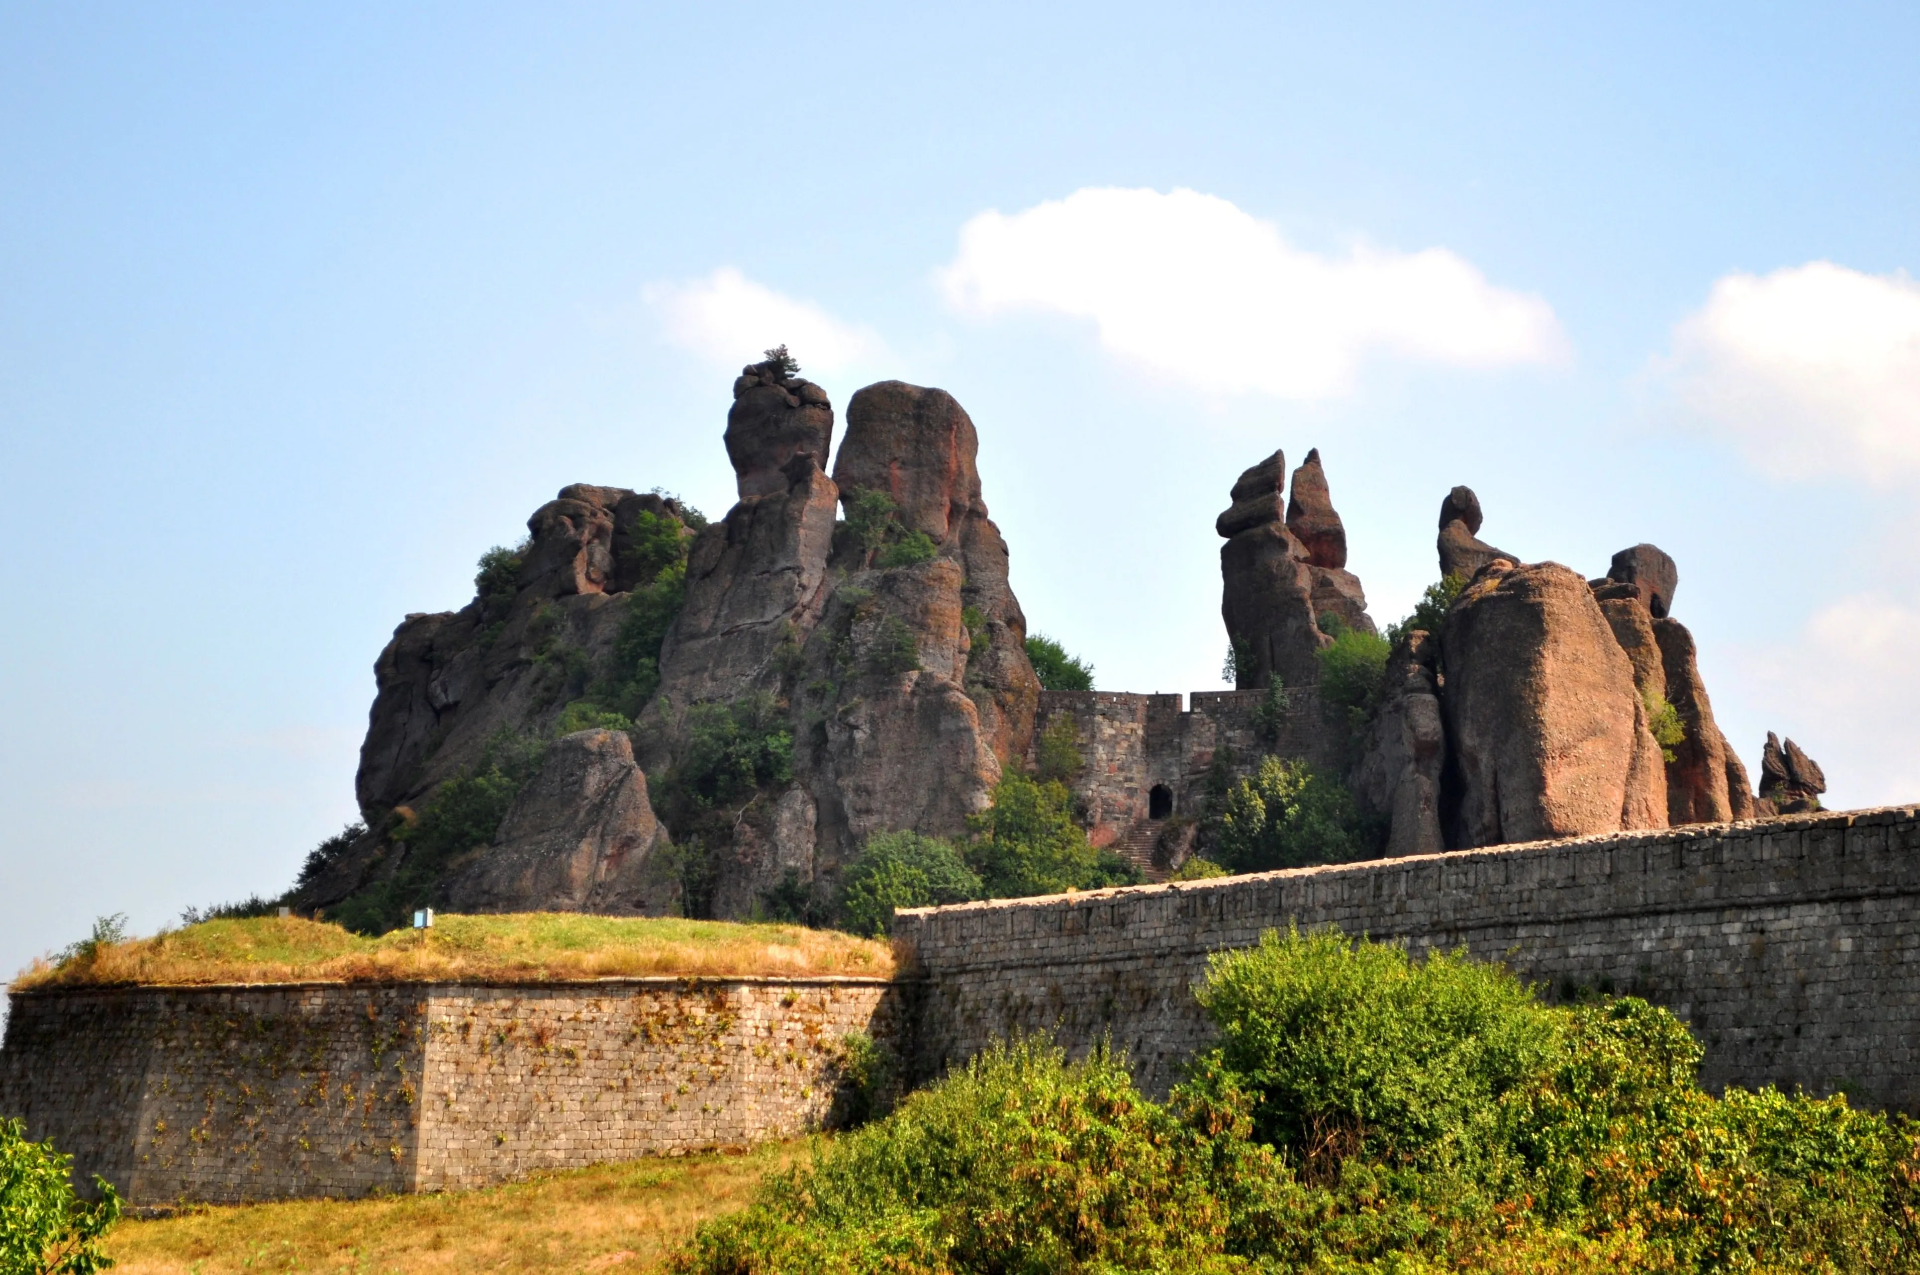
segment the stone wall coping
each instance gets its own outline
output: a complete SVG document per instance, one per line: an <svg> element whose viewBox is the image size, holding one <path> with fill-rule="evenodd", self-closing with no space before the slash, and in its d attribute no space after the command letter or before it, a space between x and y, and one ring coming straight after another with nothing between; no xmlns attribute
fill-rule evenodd
<svg viewBox="0 0 1920 1275"><path fill-rule="evenodd" d="M1920 805L1897 805L1845 811L1823 811L1723 823L1706 823L1491 846L1391 858L1318 865L1181 882L1116 887L1059 894L982 901L896 910L896 917L933 918L961 913L1068 906L1126 896L1171 894L1240 888L1257 881L1335 876L1376 871L1383 867L1439 862L1493 861L1509 856L1575 851L1588 848L1630 849L1708 839L1730 835L1762 835L1772 832L1888 825L1920 819Z"/></svg>
<svg viewBox="0 0 1920 1275"><path fill-rule="evenodd" d="M220 983L131 983L58 985L5 990L13 998L112 993L172 992L177 993L220 993L299 990L357 989L403 990L420 989L439 991L462 988L543 990L548 989L610 988L627 985L645 988L706 987L717 985L776 986L887 986L925 981L919 974L904 974L893 977L850 975L779 976L750 975L610 976L574 979L315 980Z"/></svg>

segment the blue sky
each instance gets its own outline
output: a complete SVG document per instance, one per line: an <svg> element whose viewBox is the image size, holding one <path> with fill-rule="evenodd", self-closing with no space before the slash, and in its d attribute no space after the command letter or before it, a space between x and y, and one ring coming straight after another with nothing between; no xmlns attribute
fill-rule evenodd
<svg viewBox="0 0 1920 1275"><path fill-rule="evenodd" d="M0 518L11 550L0 562L0 965L12 970L116 911L150 932L189 906L285 887L308 847L352 817L352 775L378 651L404 613L462 606L476 559L568 481L670 488L717 516L733 494L720 437L732 373L766 343L784 339L840 406L859 385L891 375L952 390L980 426L982 475L1030 621L1094 662L1105 689L1214 689L1223 650L1214 519L1237 472L1274 449L1320 448L1377 619L1398 618L1434 575L1434 512L1453 483L1477 488L1494 544L1599 575L1613 550L1650 539L1680 562L1675 614L1692 626L1721 722L1751 766L1766 729L1791 734L1825 765L1839 806L1920 798L1920 686L1905 652L1920 603L1920 129L1920 13L1909 6L1403 5L532 6L0 4Z"/></svg>

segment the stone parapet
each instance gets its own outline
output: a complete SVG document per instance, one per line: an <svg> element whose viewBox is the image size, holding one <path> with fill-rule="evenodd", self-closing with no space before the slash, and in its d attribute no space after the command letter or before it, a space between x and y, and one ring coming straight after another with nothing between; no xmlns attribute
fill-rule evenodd
<svg viewBox="0 0 1920 1275"><path fill-rule="evenodd" d="M902 912L894 924L927 981L919 1032L918 1073L926 1077L968 1057L996 1035L1046 1029L1074 1052L1106 1039L1129 1051L1143 1086L1164 1093L1184 1060L1210 1040L1210 1027L1191 994L1211 952L1252 946L1265 931L1294 923L1404 943L1415 952L1460 948L1504 963L1559 996L1581 988L1638 994L1668 1006L1689 1022L1708 1050L1702 1079L1712 1085L1797 1085L1819 1092L1844 1089L1862 1102L1920 1110L1920 924L1920 817L1912 806L1560 840L1209 880Z"/></svg>

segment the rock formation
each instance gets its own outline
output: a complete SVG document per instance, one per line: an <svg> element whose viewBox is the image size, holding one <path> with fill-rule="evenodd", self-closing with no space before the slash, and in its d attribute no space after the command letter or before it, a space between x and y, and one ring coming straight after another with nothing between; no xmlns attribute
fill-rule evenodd
<svg viewBox="0 0 1920 1275"><path fill-rule="evenodd" d="M1040 688L1025 652L1025 619L1007 581L1008 552L981 496L974 424L948 393L887 381L854 395L847 436L828 476L834 414L826 393L773 361L749 366L735 383L724 439L740 498L724 518L708 526L671 498L608 487L571 485L531 517L527 544L482 571L477 599L459 613L408 616L383 654L357 788L369 833L301 889L302 906L348 905L385 883L414 883L430 866L430 902L473 910L569 909L749 915L776 889L831 892L836 871L872 832L901 829L954 837L988 801L1003 759L1026 752ZM409 864L408 831L448 780L487 771L503 741L550 741L490 840L444 865ZM708 706L744 706L762 736L790 739L781 778L713 799L686 774ZM649 606L678 605L654 658L634 648L632 620L645 592ZM633 735L597 728L551 739L573 703L589 717L635 713ZM658 555L661 535L686 546L684 595L654 589L675 566ZM663 827L652 803L685 824Z"/></svg>
<svg viewBox="0 0 1920 1275"><path fill-rule="evenodd" d="M1318 651L1330 642L1324 617L1336 616L1348 626L1373 631L1359 580L1345 569L1345 533L1331 502L1317 449L1295 473L1291 508L1281 502L1286 473L1284 455L1279 451L1244 472L1231 490L1231 506L1216 520L1216 531L1228 542L1222 546L1223 617L1236 657L1238 688L1264 688L1275 674L1287 685L1308 686L1319 680ZM1303 540L1292 527L1299 526L1311 540Z"/></svg>
<svg viewBox="0 0 1920 1275"><path fill-rule="evenodd" d="M442 896L447 907L464 912L539 911L582 911L620 915L668 915L680 912L681 880L669 842L650 805L645 776L636 765L626 733L594 729L565 736L551 744L539 773L518 794L498 828L492 846L479 852L449 881Z"/></svg>
<svg viewBox="0 0 1920 1275"><path fill-rule="evenodd" d="M1583 578L1554 562L1514 568L1494 562L1482 570L1449 611L1441 636L1448 746L1459 786L1450 845L1473 846L1667 825L1663 770L1658 745L1648 731L1647 710L1634 683L1634 668Z"/></svg>
<svg viewBox="0 0 1920 1275"><path fill-rule="evenodd" d="M1444 775L1447 769L1447 741L1438 692L1438 636L1419 629L1400 637L1386 663L1387 682L1382 703L1371 723L1349 782L1362 809L1387 822L1388 836L1383 853L1390 856L1439 852L1447 847L1441 820Z"/></svg>
<svg viewBox="0 0 1920 1275"><path fill-rule="evenodd" d="M1655 546L1643 543L1617 553L1612 558L1607 579L1631 587L1638 601L1654 619L1667 618L1677 584L1677 567L1672 558Z"/></svg>
<svg viewBox="0 0 1920 1275"><path fill-rule="evenodd" d="M1476 539L1483 520L1478 498L1470 488L1456 485L1444 500L1440 511L1437 547L1441 576L1470 580L1483 567L1501 557L1518 565L1520 558Z"/></svg>
<svg viewBox="0 0 1920 1275"><path fill-rule="evenodd" d="M1761 768L1762 777L1757 805L1761 813L1791 814L1820 809L1819 795L1827 789L1823 771L1794 741L1788 739L1783 746L1774 732L1769 732L1763 749Z"/></svg>

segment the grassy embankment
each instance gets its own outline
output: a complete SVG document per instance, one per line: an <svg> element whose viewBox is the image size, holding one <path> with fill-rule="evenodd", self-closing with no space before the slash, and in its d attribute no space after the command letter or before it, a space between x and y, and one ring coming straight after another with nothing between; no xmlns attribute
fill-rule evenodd
<svg viewBox="0 0 1920 1275"><path fill-rule="evenodd" d="M55 964L40 961L14 981L15 990L60 986L179 985L305 981L380 982L473 980L531 982L627 976L892 976L896 962L886 943L792 925L750 924L659 918L620 918L562 913L473 916L439 915L430 930L399 930L371 939L336 926L295 917L213 920L149 938L102 944Z"/></svg>
<svg viewBox="0 0 1920 1275"><path fill-rule="evenodd" d="M160 1219L121 1221L106 1240L118 1275L224 1275L246 1271L426 1273L483 1271L528 1275L547 1272L650 1271L704 1221L744 1206L760 1178L803 1155L805 1143L767 1145L747 1155L706 1155L598 1166L475 1191L383 1197L354 1201L314 1200L196 1209Z"/></svg>

